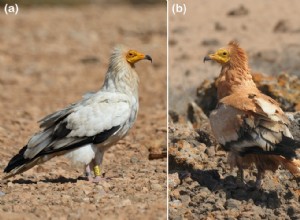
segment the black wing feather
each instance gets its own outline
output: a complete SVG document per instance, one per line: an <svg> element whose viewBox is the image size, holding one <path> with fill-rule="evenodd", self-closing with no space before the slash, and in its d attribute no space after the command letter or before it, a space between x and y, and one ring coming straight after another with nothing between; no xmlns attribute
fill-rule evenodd
<svg viewBox="0 0 300 220"><path fill-rule="evenodd" d="M35 157L31 158L24 158L24 154L27 148L27 145L22 148L17 155L16 155L10 160L8 164L4 170L5 174L9 172L15 168L32 161L39 157L46 155L48 155L65 151L69 151L74 150L84 145L89 144L99 144L104 142L105 141L117 131L119 130L120 126L115 126L108 130L106 130L94 136L78 138L78 141L76 142L61 148L56 149L51 147L43 150L36 155ZM65 126L61 126L61 128L57 130L56 138L61 137L66 137L62 134L67 134L67 130L62 130L64 128L66 129Z"/></svg>
<svg viewBox="0 0 300 220"><path fill-rule="evenodd" d="M259 132L255 131L255 129L249 126L244 122L243 126L241 126L241 128L238 132L238 136L239 136L238 140L232 141L227 143L223 146L226 151L230 151L234 145L235 146L241 145L241 148L239 152L241 156L245 156L247 154L255 154L276 155L280 155L288 159L291 159L297 157L295 150L300 148L300 142L288 137L284 136L283 132L282 134L282 139L279 143L275 144L265 139ZM252 146L242 147L243 143L255 143L255 139L250 134L254 132L258 135L257 136L256 138L260 138L264 140L270 147L266 147L267 150L265 150L260 147L253 144L253 148ZM274 131L268 130L272 133ZM262 129L266 129L264 126Z"/></svg>

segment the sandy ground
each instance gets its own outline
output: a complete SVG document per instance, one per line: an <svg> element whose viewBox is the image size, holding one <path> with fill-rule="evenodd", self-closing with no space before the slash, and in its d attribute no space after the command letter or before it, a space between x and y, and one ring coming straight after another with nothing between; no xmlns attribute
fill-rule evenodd
<svg viewBox="0 0 300 220"><path fill-rule="evenodd" d="M300 66L298 61L300 58L300 46L299 42L300 30L298 11L300 7L300 2L295 0L282 1L276 0L269 2L264 1L234 0L229 2L225 0L221 0L217 2L206 0L199 1L195 0L185 1L169 1L169 14L170 18L169 25L169 86L169 108L183 113L186 109L186 103L195 97L195 88L205 79L211 79L217 76L221 68L217 65L209 63L203 63L204 56L213 51L224 46L231 40L238 40L243 48L248 52L250 59L250 63L253 71L259 71L268 74L278 74L282 72L287 72L300 76ZM174 16L171 11L173 3L185 3L187 10L185 15L178 14Z"/></svg>
<svg viewBox="0 0 300 220"><path fill-rule="evenodd" d="M101 86L112 48L117 44L124 44L152 56L153 64L146 62L139 62L136 69L140 76L140 110L136 124L127 137L108 151L104 157L104 165L103 169L108 181L98 185L92 184L82 179L82 167L76 167L63 157L56 158L16 177L9 182L0 184L0 219L166 219L166 159L148 160L149 152L159 152L166 149L166 58L166 6L162 5L131 7L124 5L117 5L66 7L23 8L17 16L6 16L3 12L0 17L0 92L0 169L4 168L9 160L27 141L31 134L39 130L36 122L46 115L78 100L86 91L95 91Z"/></svg>

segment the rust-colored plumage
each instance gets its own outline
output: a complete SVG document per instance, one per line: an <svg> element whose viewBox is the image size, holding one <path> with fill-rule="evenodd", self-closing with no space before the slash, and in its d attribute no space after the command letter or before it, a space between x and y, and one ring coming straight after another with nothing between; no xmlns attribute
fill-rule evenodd
<svg viewBox="0 0 300 220"><path fill-rule="evenodd" d="M298 160L295 150L300 147L300 143L294 140L288 128L289 120L276 101L260 92L253 81L248 64L247 56L243 49L235 42L231 41L227 46L204 58L204 61L211 60L221 63L222 69L217 81L218 97L219 101L215 110L211 113L210 118L211 125L215 136L221 145L223 145L225 150L229 151L228 157L228 161L231 167L239 167L238 179L243 182L243 169L247 169L254 163L258 172L256 186L261 187L263 175L268 170L273 171L277 170L280 165L291 172L295 177L300 178L300 160Z"/></svg>

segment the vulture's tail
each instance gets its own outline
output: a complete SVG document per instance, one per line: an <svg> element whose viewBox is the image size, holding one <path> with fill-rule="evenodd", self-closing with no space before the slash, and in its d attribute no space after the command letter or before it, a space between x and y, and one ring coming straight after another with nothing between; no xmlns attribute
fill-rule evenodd
<svg viewBox="0 0 300 220"><path fill-rule="evenodd" d="M281 165L286 169L289 170L290 173L298 180L300 180L300 160L298 159L292 159L292 160L284 158L285 157L279 157L281 161Z"/></svg>

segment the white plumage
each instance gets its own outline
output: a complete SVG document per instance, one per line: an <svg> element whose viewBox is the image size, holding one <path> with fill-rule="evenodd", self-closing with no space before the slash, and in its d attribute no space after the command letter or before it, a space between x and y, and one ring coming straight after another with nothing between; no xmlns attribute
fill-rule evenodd
<svg viewBox="0 0 300 220"><path fill-rule="evenodd" d="M27 170L37 164L48 160L55 156L63 154L74 161L87 165L87 172L90 180L92 176L90 169L94 168L96 182L100 180L98 169L102 163L104 152L119 140L124 137L132 126L137 116L138 108L138 77L133 65L140 60L145 59L152 60L149 55L145 55L134 50L129 50L119 45L113 52L103 86L98 92L85 95L82 100L67 107L44 118L40 122L41 131L32 136L27 145L21 149L19 153L13 157L4 171L8 173L7 178Z"/></svg>
<svg viewBox="0 0 300 220"><path fill-rule="evenodd" d="M65 156L71 160L76 164L81 164L88 165L95 157L96 152L97 154L97 147L91 144L87 144L75 150L71 151L65 155Z"/></svg>

